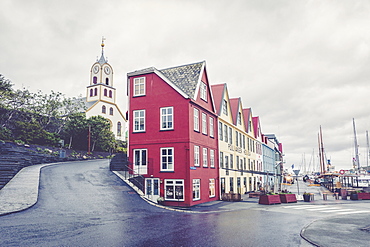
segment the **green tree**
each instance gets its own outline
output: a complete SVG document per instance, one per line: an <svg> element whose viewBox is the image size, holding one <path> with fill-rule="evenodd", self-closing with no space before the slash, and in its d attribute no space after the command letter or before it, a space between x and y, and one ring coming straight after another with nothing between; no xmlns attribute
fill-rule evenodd
<svg viewBox="0 0 370 247"><path fill-rule="evenodd" d="M109 120L101 116L93 116L88 119L88 124L90 125L91 151L94 151L95 149L103 151L109 151L109 150L114 148L116 144L115 140L114 135L110 129L111 127Z"/></svg>
<svg viewBox="0 0 370 247"><path fill-rule="evenodd" d="M67 144L69 142L68 146L69 150L72 146L81 150L88 148L87 147L87 134L88 126L86 117L85 113L75 113L77 114L72 114L68 116L63 133L63 136Z"/></svg>
<svg viewBox="0 0 370 247"><path fill-rule="evenodd" d="M16 127L13 133L15 136L15 138L23 141L30 144L34 144L47 145L57 146L60 139L56 134L50 133L46 131L41 127L39 123L33 120L29 122L16 121L15 124Z"/></svg>

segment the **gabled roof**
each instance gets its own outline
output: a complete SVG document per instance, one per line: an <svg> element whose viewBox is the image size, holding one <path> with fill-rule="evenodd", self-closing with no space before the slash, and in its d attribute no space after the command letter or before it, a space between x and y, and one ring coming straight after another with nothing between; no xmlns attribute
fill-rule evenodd
<svg viewBox="0 0 370 247"><path fill-rule="evenodd" d="M224 83L222 84L212 85L211 88L214 99L216 110L217 115L221 116L221 112L223 100L226 89L226 83Z"/></svg>
<svg viewBox="0 0 370 247"><path fill-rule="evenodd" d="M256 117L252 117L252 121L254 130L254 136L257 140L258 136L259 138L261 133L260 130L260 125L259 118L258 116Z"/></svg>
<svg viewBox="0 0 370 247"><path fill-rule="evenodd" d="M231 111L233 122L234 125L237 125L237 121L241 99L239 98L231 98L233 99L229 99Z"/></svg>
<svg viewBox="0 0 370 247"><path fill-rule="evenodd" d="M246 133L248 133L252 130L249 129L249 121L251 114L251 108L245 108L247 109L243 109L244 122L246 130Z"/></svg>
<svg viewBox="0 0 370 247"><path fill-rule="evenodd" d="M155 73L160 77L184 97L187 98L195 99L196 93L197 88L198 88L202 78L203 73L205 69L205 61L200 62L186 65L185 65L159 70L153 67L148 68L128 73L128 77L133 76L146 74L151 73Z"/></svg>
<svg viewBox="0 0 370 247"><path fill-rule="evenodd" d="M160 72L174 84L189 96L190 98L195 99L195 94L198 84L201 80L205 65L205 61L202 62L180 66L160 70Z"/></svg>

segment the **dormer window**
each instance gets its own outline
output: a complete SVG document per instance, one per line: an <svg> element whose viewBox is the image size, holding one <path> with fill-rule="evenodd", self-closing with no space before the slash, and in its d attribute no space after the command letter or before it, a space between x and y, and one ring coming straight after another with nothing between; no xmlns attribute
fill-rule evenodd
<svg viewBox="0 0 370 247"><path fill-rule="evenodd" d="M223 114L228 115L228 109L227 102L228 101L224 100L222 106L222 108Z"/></svg>
<svg viewBox="0 0 370 247"><path fill-rule="evenodd" d="M141 77L139 78L134 78L134 92L133 96L144 96L145 94L145 77Z"/></svg>
<svg viewBox="0 0 370 247"><path fill-rule="evenodd" d="M240 125L241 125L242 121L241 123L241 114L239 111L238 115L237 124Z"/></svg>
<svg viewBox="0 0 370 247"><path fill-rule="evenodd" d="M200 94L201 99L204 99L202 100L207 101L207 85L203 82L201 82L201 96Z"/></svg>

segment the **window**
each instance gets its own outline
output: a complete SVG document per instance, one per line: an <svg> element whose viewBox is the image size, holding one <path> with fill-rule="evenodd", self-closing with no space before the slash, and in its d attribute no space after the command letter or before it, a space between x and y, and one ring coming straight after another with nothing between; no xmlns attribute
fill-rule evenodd
<svg viewBox="0 0 370 247"><path fill-rule="evenodd" d="M165 179L165 200L184 201L184 180Z"/></svg>
<svg viewBox="0 0 370 247"><path fill-rule="evenodd" d="M240 157L236 156L236 167L238 171L240 166L239 163L239 158Z"/></svg>
<svg viewBox="0 0 370 247"><path fill-rule="evenodd" d="M106 78L106 85L109 85L109 78Z"/></svg>
<svg viewBox="0 0 370 247"><path fill-rule="evenodd" d="M121 134L122 130L122 127L121 122L118 122L117 125L117 136L121 136L122 132Z"/></svg>
<svg viewBox="0 0 370 247"><path fill-rule="evenodd" d="M195 108L194 109L194 129L195 131L199 131L199 110Z"/></svg>
<svg viewBox="0 0 370 247"><path fill-rule="evenodd" d="M208 153L207 148L203 148L203 167L208 167Z"/></svg>
<svg viewBox="0 0 370 247"><path fill-rule="evenodd" d="M113 91L109 90L109 97L112 98L112 92Z"/></svg>
<svg viewBox="0 0 370 247"><path fill-rule="evenodd" d="M233 154L230 154L230 169L233 169L233 163L234 159Z"/></svg>
<svg viewBox="0 0 370 247"><path fill-rule="evenodd" d="M134 154L134 165L138 167L141 166L146 166L147 162L147 150L145 149L135 149L133 150Z"/></svg>
<svg viewBox="0 0 370 247"><path fill-rule="evenodd" d="M174 148L161 148L161 171L174 171Z"/></svg>
<svg viewBox="0 0 370 247"><path fill-rule="evenodd" d="M228 126L226 125L224 125L224 141L227 142L228 142Z"/></svg>
<svg viewBox="0 0 370 247"><path fill-rule="evenodd" d="M214 137L214 120L211 116L209 119L209 129L210 137Z"/></svg>
<svg viewBox="0 0 370 247"><path fill-rule="evenodd" d="M240 125L242 124L241 117L242 116L240 112L238 114L237 124Z"/></svg>
<svg viewBox="0 0 370 247"><path fill-rule="evenodd" d="M200 200L200 179L193 179L193 200Z"/></svg>
<svg viewBox="0 0 370 247"><path fill-rule="evenodd" d="M228 115L228 111L227 102L226 100L223 101L222 110L223 114Z"/></svg>
<svg viewBox="0 0 370 247"><path fill-rule="evenodd" d="M201 84L201 96L200 94L201 99L204 99L202 100L207 101L207 86L203 81Z"/></svg>
<svg viewBox="0 0 370 247"><path fill-rule="evenodd" d="M234 182L233 177L230 177L230 190L231 192L235 191L233 190L234 186Z"/></svg>
<svg viewBox="0 0 370 247"><path fill-rule="evenodd" d="M104 96L107 96L107 89L104 89Z"/></svg>
<svg viewBox="0 0 370 247"><path fill-rule="evenodd" d="M139 78L135 78L134 81L134 95L132 96L141 96L145 95L145 77L141 77Z"/></svg>
<svg viewBox="0 0 370 247"><path fill-rule="evenodd" d="M233 128L229 127L229 143L232 144L233 143L232 138L232 129Z"/></svg>
<svg viewBox="0 0 370 247"><path fill-rule="evenodd" d="M90 96L93 96L93 89L90 89Z"/></svg>
<svg viewBox="0 0 370 247"><path fill-rule="evenodd" d="M220 168L223 168L224 166L223 161L224 157L223 156L223 152L220 152L220 156L219 160L220 164Z"/></svg>
<svg viewBox="0 0 370 247"><path fill-rule="evenodd" d="M202 113L202 132L203 134L207 134L207 123L206 118L207 120L207 115L204 113Z"/></svg>
<svg viewBox="0 0 370 247"><path fill-rule="evenodd" d="M110 107L110 115L113 115L113 109L114 108Z"/></svg>
<svg viewBox="0 0 370 247"><path fill-rule="evenodd" d="M210 149L210 167L213 168L215 167L215 163L214 150L212 149Z"/></svg>
<svg viewBox="0 0 370 247"><path fill-rule="evenodd" d="M145 110L138 110L134 111L134 132L146 131L145 130Z"/></svg>
<svg viewBox="0 0 370 247"><path fill-rule="evenodd" d="M236 140L235 144L238 148L239 142L239 135L238 131L235 131L236 138L234 139Z"/></svg>
<svg viewBox="0 0 370 247"><path fill-rule="evenodd" d="M215 179L209 179L209 197L215 197Z"/></svg>
<svg viewBox="0 0 370 247"><path fill-rule="evenodd" d="M194 146L194 166L200 166L199 159L199 146Z"/></svg>
<svg viewBox="0 0 370 247"><path fill-rule="evenodd" d="M163 130L172 130L173 128L173 107L165 107L160 109L161 118L160 129Z"/></svg>
<svg viewBox="0 0 370 247"><path fill-rule="evenodd" d="M97 84L97 77L95 75L93 78L93 84Z"/></svg>
<svg viewBox="0 0 370 247"><path fill-rule="evenodd" d="M97 96L97 88L95 88L94 91L94 96Z"/></svg>
<svg viewBox="0 0 370 247"><path fill-rule="evenodd" d="M221 142L223 139L223 125L220 121L219 124L219 138Z"/></svg>
<svg viewBox="0 0 370 247"><path fill-rule="evenodd" d="M242 138L243 140L243 149L245 149L245 136L243 134Z"/></svg>
<svg viewBox="0 0 370 247"><path fill-rule="evenodd" d="M102 109L102 113L104 113L105 115L106 111L106 108L103 104Z"/></svg>

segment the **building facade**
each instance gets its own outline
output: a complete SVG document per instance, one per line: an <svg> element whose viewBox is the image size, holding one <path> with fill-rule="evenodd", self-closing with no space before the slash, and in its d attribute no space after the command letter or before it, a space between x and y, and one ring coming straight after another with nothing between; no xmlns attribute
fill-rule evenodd
<svg viewBox="0 0 370 247"><path fill-rule="evenodd" d="M144 191L145 196L152 201L163 200L165 205L182 206L189 207L201 203L218 200L219 196L218 181L218 169L217 165L218 155L218 144L217 117L208 79L205 62L196 63L159 70L153 67L133 72L127 74L128 90L128 111L130 122L128 129L129 140L128 153L131 173L144 177L145 182Z"/></svg>

